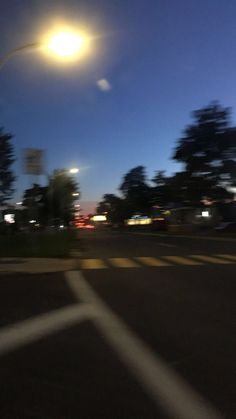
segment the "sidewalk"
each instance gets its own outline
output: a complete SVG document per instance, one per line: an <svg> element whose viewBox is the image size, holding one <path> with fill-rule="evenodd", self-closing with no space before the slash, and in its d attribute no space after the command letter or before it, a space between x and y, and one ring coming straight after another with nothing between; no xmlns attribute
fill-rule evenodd
<svg viewBox="0 0 236 419"><path fill-rule="evenodd" d="M0 274L7 273L40 273L57 272L61 272L76 269L76 259L66 259L44 258L11 258L0 258Z"/></svg>

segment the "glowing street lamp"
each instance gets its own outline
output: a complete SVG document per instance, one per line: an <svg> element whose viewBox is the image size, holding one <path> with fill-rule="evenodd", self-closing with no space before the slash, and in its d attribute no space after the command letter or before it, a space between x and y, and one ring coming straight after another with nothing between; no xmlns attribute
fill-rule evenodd
<svg viewBox="0 0 236 419"><path fill-rule="evenodd" d="M79 169L77 168L71 168L69 171L70 174L77 174L79 171Z"/></svg>
<svg viewBox="0 0 236 419"><path fill-rule="evenodd" d="M72 194L73 197L78 197L79 195L79 193L77 192L73 193Z"/></svg>
<svg viewBox="0 0 236 419"><path fill-rule="evenodd" d="M86 43L86 39L85 36L80 35L73 32L67 31L60 31L62 32L55 33L50 39L48 43L48 49L56 55L62 58L67 58L78 55L83 48L84 48Z"/></svg>
<svg viewBox="0 0 236 419"><path fill-rule="evenodd" d="M87 52L89 48L89 42L90 38L86 34L78 32L74 30L65 28L67 29L62 29L50 34L44 38L44 40L38 42L28 43L22 46L15 48L11 50L0 59L0 69L14 56L18 54L26 51L35 50L41 50L50 54L58 58L62 61L66 61L77 58Z"/></svg>

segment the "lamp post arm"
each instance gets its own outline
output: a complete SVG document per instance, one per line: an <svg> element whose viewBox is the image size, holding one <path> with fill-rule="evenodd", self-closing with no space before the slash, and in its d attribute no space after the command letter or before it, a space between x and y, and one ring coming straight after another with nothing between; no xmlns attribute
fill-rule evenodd
<svg viewBox="0 0 236 419"><path fill-rule="evenodd" d="M25 45L15 48L6 53L0 60L0 70L11 58L19 53L23 52L27 50L34 49L39 47L42 45L38 42L34 42L34 43L25 44Z"/></svg>

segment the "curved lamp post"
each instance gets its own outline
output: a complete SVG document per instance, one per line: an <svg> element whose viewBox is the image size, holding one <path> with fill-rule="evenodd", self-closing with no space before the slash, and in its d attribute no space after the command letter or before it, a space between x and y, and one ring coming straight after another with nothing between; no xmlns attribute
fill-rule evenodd
<svg viewBox="0 0 236 419"><path fill-rule="evenodd" d="M65 30L56 32L48 37L47 41L43 42L34 42L23 45L13 49L6 53L0 60L0 69L13 57L17 54L32 50L41 49L48 52L50 55L52 54L64 61L70 60L71 58L75 58L88 48L88 43L89 39L88 36L76 33L76 32L68 30Z"/></svg>

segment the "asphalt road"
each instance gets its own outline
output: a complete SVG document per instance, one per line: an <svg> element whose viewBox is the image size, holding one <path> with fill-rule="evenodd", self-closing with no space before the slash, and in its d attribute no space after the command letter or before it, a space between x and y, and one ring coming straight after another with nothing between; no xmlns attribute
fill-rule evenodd
<svg viewBox="0 0 236 419"><path fill-rule="evenodd" d="M71 276L60 274L0 276L0 418L42 418L46 419L103 418L121 419L172 418L203 418L217 417L232 419L236 417L235 392L235 367L236 341L235 337L236 241L170 237L103 231L90 231L80 234L78 268ZM198 397L203 397L203 411L197 414ZM178 385L183 390L178 394Z"/></svg>

